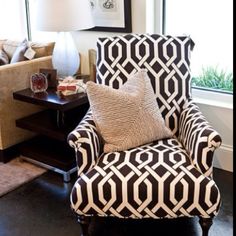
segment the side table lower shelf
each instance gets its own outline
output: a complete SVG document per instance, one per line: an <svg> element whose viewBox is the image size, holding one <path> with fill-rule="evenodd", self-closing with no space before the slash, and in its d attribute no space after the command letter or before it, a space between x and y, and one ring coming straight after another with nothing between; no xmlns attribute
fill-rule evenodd
<svg viewBox="0 0 236 236"><path fill-rule="evenodd" d="M64 182L70 182L70 175L77 170L75 157L74 150L65 142L60 141L50 138L46 136L37 136L25 142L19 146L20 151L23 156L23 158L30 162L35 163L47 169L52 170L63 175Z"/></svg>

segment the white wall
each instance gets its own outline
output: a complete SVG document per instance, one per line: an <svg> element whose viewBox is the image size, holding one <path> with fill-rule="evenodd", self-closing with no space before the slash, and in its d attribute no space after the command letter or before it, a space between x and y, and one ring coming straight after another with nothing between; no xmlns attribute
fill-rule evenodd
<svg viewBox="0 0 236 236"><path fill-rule="evenodd" d="M79 53L80 51L81 57L82 73L86 74L89 73L88 53L88 49L92 49L91 48L95 49L96 47L96 42L97 38L102 37L117 35L118 33L105 32L83 31L78 31L73 33L73 37L78 48ZM145 33L146 31L146 0L133 0L131 1L132 9L132 32L135 33ZM124 33L119 33L122 34L126 34Z"/></svg>

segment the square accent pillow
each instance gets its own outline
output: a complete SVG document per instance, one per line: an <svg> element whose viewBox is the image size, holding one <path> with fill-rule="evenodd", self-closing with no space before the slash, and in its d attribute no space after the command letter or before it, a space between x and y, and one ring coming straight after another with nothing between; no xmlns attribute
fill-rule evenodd
<svg viewBox="0 0 236 236"><path fill-rule="evenodd" d="M35 54L34 58L40 58L38 57L48 56L52 55L55 43L53 42L46 43L30 42L29 46L34 50L36 54Z"/></svg>
<svg viewBox="0 0 236 236"><path fill-rule="evenodd" d="M10 63L14 63L22 61L24 61L27 59L24 56L25 53L28 48L28 43L26 39L21 42L21 43L16 49L11 59Z"/></svg>
<svg viewBox="0 0 236 236"><path fill-rule="evenodd" d="M20 44L20 42L18 41L8 40L8 39L4 41L2 46L4 51L5 51L8 56L9 59L11 59L16 49Z"/></svg>
<svg viewBox="0 0 236 236"><path fill-rule="evenodd" d="M4 65L9 64L9 59L7 55L4 51L5 50L1 50L0 48L0 65Z"/></svg>
<svg viewBox="0 0 236 236"><path fill-rule="evenodd" d="M172 137L172 132L165 125L164 119L161 114L148 76L146 70L141 70L129 78L125 84L120 87L120 89L115 89L105 85L97 84L91 81L87 82L87 92L90 105L95 123L98 130L104 140L104 153L108 152L121 151L136 147L157 140Z"/></svg>

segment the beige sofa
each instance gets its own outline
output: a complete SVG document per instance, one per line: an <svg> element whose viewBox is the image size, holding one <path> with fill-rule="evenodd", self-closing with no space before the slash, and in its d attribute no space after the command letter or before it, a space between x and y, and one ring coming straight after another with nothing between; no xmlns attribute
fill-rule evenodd
<svg viewBox="0 0 236 236"><path fill-rule="evenodd" d="M34 134L28 131L16 127L15 120L36 112L43 108L23 102L18 101L13 99L13 92L27 88L30 86L29 81L30 76L34 73L39 72L39 68L52 68L51 55L54 47L54 43L41 44L35 43L36 44L31 43L33 49L36 53L33 59L0 66L0 161L5 162L10 159L12 155L16 154L16 148L18 144L28 139L34 135ZM0 40L0 49L4 49L4 43L11 43L16 45L15 49L16 51L17 45L20 43L7 40ZM14 47L9 47L8 56L10 57L14 52Z"/></svg>

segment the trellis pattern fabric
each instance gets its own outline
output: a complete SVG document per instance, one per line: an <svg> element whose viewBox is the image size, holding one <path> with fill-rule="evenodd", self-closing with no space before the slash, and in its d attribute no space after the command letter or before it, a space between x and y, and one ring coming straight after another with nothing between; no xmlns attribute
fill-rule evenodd
<svg viewBox="0 0 236 236"><path fill-rule="evenodd" d="M206 176L212 177L213 163L212 164L213 159L213 155L216 148L220 147L222 141L220 136L218 132L212 127L203 115L199 109L199 107L194 104L192 100L188 100L184 105L181 114L180 118L179 135L178 139L182 142L185 148L189 154L194 165Z"/></svg>
<svg viewBox="0 0 236 236"><path fill-rule="evenodd" d="M71 196L72 207L78 215L84 215L115 216L121 218L144 218L148 217L155 218L175 218L181 216L194 216L196 215L206 217L214 216L218 210L220 202L220 197L218 189L213 180L202 175L192 164L188 155L180 143L175 139L168 139L161 141L156 141L151 144L127 151L104 154L99 158L98 162L86 175L82 175L75 184Z"/></svg>
<svg viewBox="0 0 236 236"><path fill-rule="evenodd" d="M129 150L121 152L114 152L100 155L101 141L92 118L92 114L90 110L85 118L75 130L68 136L69 144L76 149L79 179L76 182L72 191L71 198L72 209L79 215L87 215L114 216L122 218L128 217L137 218L149 217L154 218L186 216L196 216L211 217L217 214L220 206L220 196L218 188L212 179L201 174L201 171L193 165L193 161L184 147L177 139L170 139L153 142L154 143ZM205 126L205 118L201 124ZM197 166L203 165L200 161ZM156 209L153 205L156 200ZM211 143L214 144L219 137ZM185 134L191 137L191 133ZM93 196L87 193L93 193Z"/></svg>
<svg viewBox="0 0 236 236"><path fill-rule="evenodd" d="M68 136L68 142L71 147L75 149L76 158L78 169L78 176L80 176L87 173L91 168L93 168L96 163L98 158L102 151L103 147L101 136L98 133L95 123L93 119L91 110L89 110L87 114L76 128L76 129L71 132Z"/></svg>
<svg viewBox="0 0 236 236"><path fill-rule="evenodd" d="M186 65L182 60L176 59L176 63L181 69L177 69L176 75L172 76L165 72L167 76L152 76L151 80L158 104L162 109L162 114L169 125L173 120L172 127L176 135L172 138L162 140L127 150L118 152L102 153L103 142L97 131L91 111L90 111L76 129L69 134L68 139L69 144L75 149L78 167L79 177L75 184L71 194L71 207L79 215L115 216L121 218L168 218L200 216L207 218L217 215L221 201L220 193L214 181L211 177L213 152L221 143L221 137L208 123L195 104L191 101L190 90L190 80L189 67L186 73L180 73ZM135 50L139 51L139 48L149 48L149 50L142 50L140 57L140 64L145 66L149 73L154 73L152 68L160 68L166 64L170 65L166 60L175 47L177 54L174 58L179 58L179 54L184 55L189 55L192 40L187 37L181 38L181 42L189 42L181 44L179 38L154 35L129 35L98 40L97 78L99 82L117 88L125 82L125 73L129 75L137 70L136 63L130 61L127 65L125 58L135 55L139 55ZM109 65L117 66L112 77ZM122 47L131 49L128 54L123 51ZM151 64L150 55L157 61ZM166 49L170 43L172 49ZM137 42L131 47L130 42ZM152 43L156 40L162 44ZM169 89L174 85L174 90ZM120 65L119 60L124 61ZM184 67L180 66L183 62Z"/></svg>
<svg viewBox="0 0 236 236"><path fill-rule="evenodd" d="M190 53L194 46L194 44L190 37L176 37L159 35L137 34L129 34L129 35L98 39L97 44L97 79L98 83L105 84L118 89L122 84L126 82L128 77L142 68L148 69L148 75L150 78L158 104L167 126L172 130L173 134L177 134L180 112L184 103L190 96Z"/></svg>

